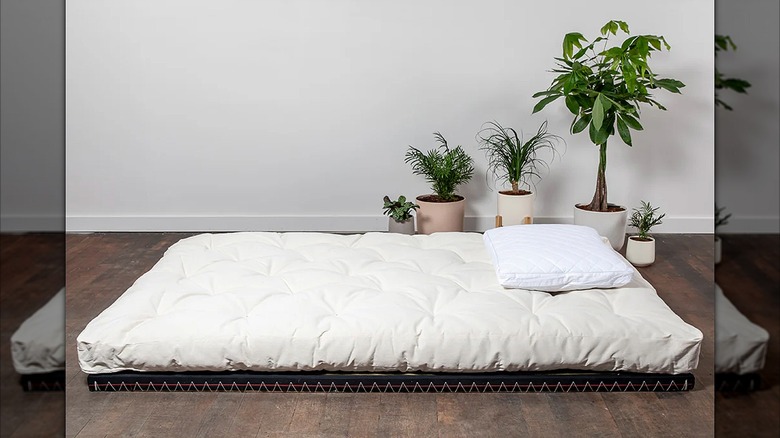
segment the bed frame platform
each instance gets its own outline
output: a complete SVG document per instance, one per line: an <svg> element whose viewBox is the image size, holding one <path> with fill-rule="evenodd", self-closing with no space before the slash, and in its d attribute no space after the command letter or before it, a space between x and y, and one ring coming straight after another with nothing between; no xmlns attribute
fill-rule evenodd
<svg viewBox="0 0 780 438"><path fill-rule="evenodd" d="M63 391L65 386L65 374L64 370L60 370L47 373L37 374L31 374L21 375L20 380L20 384L25 392Z"/></svg>
<svg viewBox="0 0 780 438"><path fill-rule="evenodd" d="M89 374L87 380L91 392L140 391L167 392L175 391L192 392L240 391L245 392L403 392L438 393L465 392L485 393L490 392L675 392L692 390L695 384L694 376L690 373L674 375L615 372L605 373L574 371L565 372L477 373L338 373L312 372L284 373L240 372L147 373L143 372L125 372L105 374Z"/></svg>

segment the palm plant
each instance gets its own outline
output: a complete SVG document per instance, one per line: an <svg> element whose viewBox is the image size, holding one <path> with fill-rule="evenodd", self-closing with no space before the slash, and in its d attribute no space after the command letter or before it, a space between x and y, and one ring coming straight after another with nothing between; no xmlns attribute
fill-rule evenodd
<svg viewBox="0 0 780 438"><path fill-rule="evenodd" d="M478 137L481 145L480 150L485 151L488 162L488 172L493 174L495 178L501 181L511 183L511 194L523 194L528 193L520 190L520 184L530 188L534 181L541 179L539 172L541 167L548 168L548 163L538 156L538 152L546 149L550 150L554 159L558 142L564 140L560 137L547 132L547 121L543 122L535 135L525 142L513 128L505 128L495 121L491 121L479 132Z"/></svg>
<svg viewBox="0 0 780 438"><path fill-rule="evenodd" d="M642 201L640 209L634 208L630 220L630 224L638 229L638 238L641 240L650 240L649 230L653 227L662 224L662 220L665 216L666 213L656 216L659 207L653 208L648 202Z"/></svg>
<svg viewBox="0 0 780 438"><path fill-rule="evenodd" d="M751 87L751 85L748 81L741 79L724 77L716 67L715 70L715 104L723 107L728 110L732 110L732 107L719 98L718 94L718 90L724 89L728 89L738 93L747 94L747 88ZM729 36L715 34L715 56L719 51L736 50L737 47Z"/></svg>
<svg viewBox="0 0 780 438"><path fill-rule="evenodd" d="M410 164L414 174L424 176L428 182L432 184L432 189L440 202L448 202L457 200L458 196L454 193L457 186L467 182L472 178L474 170L472 158L467 154L459 144L456 148L450 149L445 138L438 132L433 134L440 147L424 152L410 145L405 157L405 162Z"/></svg>
<svg viewBox="0 0 780 438"><path fill-rule="evenodd" d="M684 84L678 80L658 77L650 68L648 61L653 52L671 48L663 36L647 35L631 36L626 22L613 20L605 24L600 30L601 36L590 42L579 32L567 33L563 40L563 58L555 58L558 62L553 72L559 73L547 90L534 94L535 98L542 97L532 111L536 113L552 102L563 97L567 108L574 116L570 129L572 135L588 129L589 140L599 148L599 161L595 193L590 203L581 207L594 211L608 211L606 173L608 139L617 132L622 141L631 147L632 143L630 130L643 130L640 121L640 103L654 106L662 110L667 109L652 98L651 90L662 89L678 94ZM607 49L610 34L616 36L619 30L630 36L619 45ZM603 42L603 48L597 49L596 44Z"/></svg>

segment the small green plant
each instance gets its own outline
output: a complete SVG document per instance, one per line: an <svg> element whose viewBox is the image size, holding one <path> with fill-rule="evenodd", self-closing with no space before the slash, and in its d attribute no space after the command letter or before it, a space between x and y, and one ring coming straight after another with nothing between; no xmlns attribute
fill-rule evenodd
<svg viewBox="0 0 780 438"><path fill-rule="evenodd" d="M480 150L485 151L488 162L488 173L492 173L497 180L510 183L512 194L523 194L528 193L519 189L521 184L529 188L537 180L541 179L539 172L541 167L548 168L548 163L536 155L542 150L549 149L554 160L557 145L564 140L559 136L547 132L547 121L543 122L535 135L525 142L513 128L505 128L495 121L485 123L485 126L479 133Z"/></svg>
<svg viewBox="0 0 780 438"><path fill-rule="evenodd" d="M665 216L665 214L656 215L660 207L653 208L650 203L641 200L641 208L634 208L630 220L630 225L637 228L639 233L637 237L641 240L649 240L651 236L650 236L649 232L652 227L662 224L662 220Z"/></svg>
<svg viewBox="0 0 780 438"><path fill-rule="evenodd" d="M718 90L726 89L734 91L738 93L747 94L747 89L752 85L747 81L742 79L725 77L719 71L716 65L715 72L715 102L716 106L721 106L729 111L733 108L718 97ZM715 34L715 56L720 51L736 50L737 47L730 37L726 35L719 35Z"/></svg>
<svg viewBox="0 0 780 438"><path fill-rule="evenodd" d="M468 182L472 178L474 170L473 160L463 149L460 145L452 149L449 148L447 142L440 133L436 132L433 137L440 143L439 147L424 152L410 145L405 157L405 162L410 164L414 174L424 176L428 182L432 184L432 188L437 198L433 201L448 202L457 200L455 190L458 185Z"/></svg>
<svg viewBox="0 0 780 438"><path fill-rule="evenodd" d="M724 215L725 207L718 208L717 204L715 204L714 217L714 229L716 234L719 226L723 226L728 224L728 220L733 215L730 213Z"/></svg>
<svg viewBox="0 0 780 438"><path fill-rule="evenodd" d="M388 196L384 196L383 201L384 214L392 218L397 222L404 222L412 217L412 212L420 206L408 201L405 196L401 195L396 201L391 200Z"/></svg>
<svg viewBox="0 0 780 438"><path fill-rule="evenodd" d="M605 24L600 30L601 36L589 41L579 32L568 33L564 37L562 47L562 57L556 58L557 67L551 71L558 74L547 90L536 93L532 97L541 99L532 110L534 114L559 98L564 98L566 107L574 115L570 128L572 135L588 130L590 141L599 148L599 160L595 193L590 203L580 207L593 211L608 211L606 173L608 139L617 133L625 144L632 146L631 130L639 131L644 128L640 123L640 105L645 104L663 110L667 109L653 98L652 91L661 89L674 93L679 93L684 84L678 80L658 77L651 69L649 63L652 52L671 48L662 35L630 35L627 22L613 20ZM616 36L619 30L629 35L621 44L608 48L610 34Z"/></svg>

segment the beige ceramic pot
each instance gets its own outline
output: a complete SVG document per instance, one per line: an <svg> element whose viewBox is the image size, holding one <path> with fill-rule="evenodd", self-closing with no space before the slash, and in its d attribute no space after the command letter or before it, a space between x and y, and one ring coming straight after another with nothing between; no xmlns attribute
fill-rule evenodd
<svg viewBox="0 0 780 438"><path fill-rule="evenodd" d="M626 257L629 262L638 267L649 266L655 261L655 241L652 237L647 240L639 240L638 236L630 236L628 239L626 251Z"/></svg>
<svg viewBox="0 0 780 438"><path fill-rule="evenodd" d="M463 231L464 226L465 204L465 200L462 196L457 196L458 200L450 202L431 202L424 200L432 195L421 195L416 198L417 204L421 206L416 212L417 230L419 234L430 234L436 232L444 232Z"/></svg>
<svg viewBox="0 0 780 438"><path fill-rule="evenodd" d="M498 215L501 216L501 224L505 226L525 224L529 224L533 223L533 212L535 194L531 193L520 195L507 194L510 191L503 191L498 193Z"/></svg>

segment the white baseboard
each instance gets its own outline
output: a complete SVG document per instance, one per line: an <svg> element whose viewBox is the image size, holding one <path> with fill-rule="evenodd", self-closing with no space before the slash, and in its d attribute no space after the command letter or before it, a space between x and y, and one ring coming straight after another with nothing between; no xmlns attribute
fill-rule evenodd
<svg viewBox="0 0 780 438"><path fill-rule="evenodd" d="M719 233L728 234L780 234L780 217L746 217L731 217L726 225L718 229Z"/></svg>
<svg viewBox="0 0 780 438"><path fill-rule="evenodd" d="M62 233L65 229L65 219L63 215L0 215L0 232L7 233L44 232L58 232Z"/></svg>
<svg viewBox="0 0 780 438"><path fill-rule="evenodd" d="M383 231L387 229L387 217L383 216L195 216L69 216L66 221L66 230L71 233L82 232L151 232L174 231L188 232L193 231L303 231L350 232ZM713 217L678 217L664 219L664 223L652 230L657 233L713 233ZM465 219L465 231L484 231L495 226L495 216L470 216ZM538 217L534 218L534 223L572 223L572 217Z"/></svg>

